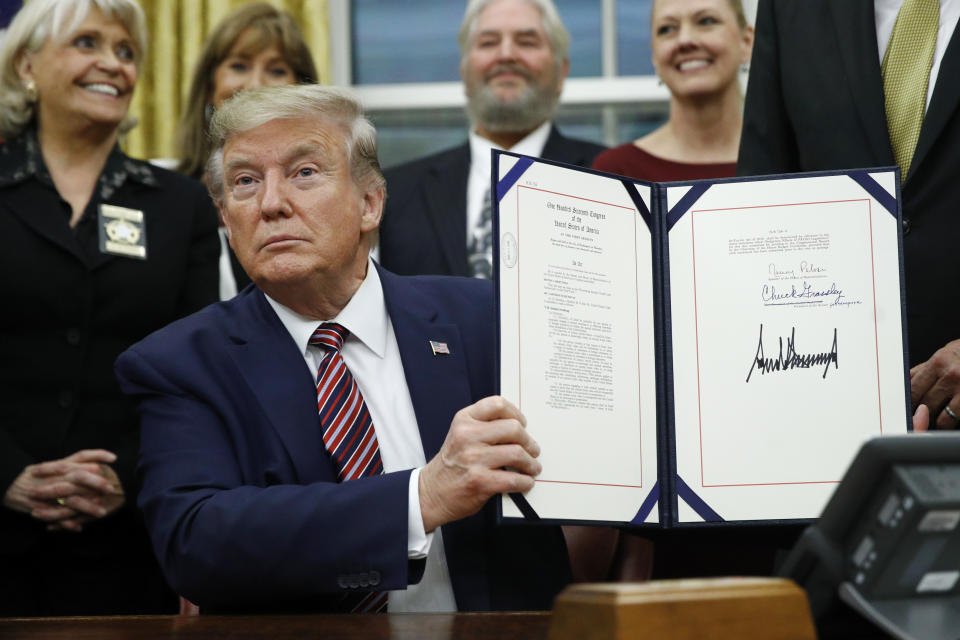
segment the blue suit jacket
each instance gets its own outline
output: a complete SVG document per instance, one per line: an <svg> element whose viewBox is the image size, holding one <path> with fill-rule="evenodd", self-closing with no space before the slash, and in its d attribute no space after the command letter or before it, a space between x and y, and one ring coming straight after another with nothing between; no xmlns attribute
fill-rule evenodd
<svg viewBox="0 0 960 640"><path fill-rule="evenodd" d="M315 406L315 387L298 349L260 291L250 286L233 300L211 306L156 333L121 355L115 367L124 392L137 396L143 423L140 472L144 483L139 498L158 557L174 589L207 610L280 610L319 611L335 609L346 588L401 589L420 579L423 564L407 561L407 471L340 483L322 443ZM438 277L404 278L380 270L387 309L394 327L426 457L430 460L439 450L455 412L494 391L494 331L493 292L488 282ZM555 528L497 526L492 500L480 513L443 527L444 545L459 610L550 608L553 596L570 578L562 534ZM452 354L433 356L428 340L446 342Z"/></svg>

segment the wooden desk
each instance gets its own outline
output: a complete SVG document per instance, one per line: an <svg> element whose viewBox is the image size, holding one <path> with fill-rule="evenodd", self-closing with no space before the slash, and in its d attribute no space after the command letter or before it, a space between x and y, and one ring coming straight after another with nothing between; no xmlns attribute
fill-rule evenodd
<svg viewBox="0 0 960 640"><path fill-rule="evenodd" d="M311 638L330 640L523 640L546 640L550 622L550 613L531 613L389 614L290 616L150 616L51 618L0 618L0 639L88 640L217 639L268 638L272 640Z"/></svg>

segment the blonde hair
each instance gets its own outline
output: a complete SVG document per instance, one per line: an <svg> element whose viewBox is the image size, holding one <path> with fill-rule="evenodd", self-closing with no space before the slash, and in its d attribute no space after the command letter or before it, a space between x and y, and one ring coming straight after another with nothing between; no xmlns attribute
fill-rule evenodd
<svg viewBox="0 0 960 640"><path fill-rule="evenodd" d="M292 67L298 83L315 83L318 79L312 56L294 17L263 2L243 6L226 16L208 37L194 69L189 93L177 132L178 171L194 177L201 177L212 147L207 136L208 117L206 108L214 87L214 75L217 67L224 61L243 32L252 28L257 36L253 46L257 52L277 44L283 58Z"/></svg>
<svg viewBox="0 0 960 640"><path fill-rule="evenodd" d="M736 16L738 24L741 30L747 27L748 23L743 6L742 0L728 0L730 5Z"/></svg>
<svg viewBox="0 0 960 640"><path fill-rule="evenodd" d="M144 13L136 0L31 0L22 7L10 24L0 43L0 137L8 139L19 135L35 117L35 105L18 73L17 65L23 53L39 51L48 41L65 39L84 21L92 8L98 8L107 19L118 21L125 27L133 41L135 60L138 70L141 65L146 51L147 37ZM119 129L121 133L128 131L136 125L136 119L128 115L121 123Z"/></svg>
<svg viewBox="0 0 960 640"><path fill-rule="evenodd" d="M727 0L730 7L734 12L738 25L741 30L745 29L749 24L746 18L745 11L743 7L742 0ZM651 1L651 27L653 22L653 17L656 4L656 0Z"/></svg>
<svg viewBox="0 0 960 640"><path fill-rule="evenodd" d="M385 182L377 155L377 134L373 125L365 116L361 105L355 94L346 89L319 85L289 85L277 87L264 87L240 92L224 102L214 115L210 124L210 141L213 151L206 167L206 183L215 202L222 202L224 193L223 158L223 147L230 138L274 120L317 118L341 128L353 182L364 189L384 189Z"/></svg>

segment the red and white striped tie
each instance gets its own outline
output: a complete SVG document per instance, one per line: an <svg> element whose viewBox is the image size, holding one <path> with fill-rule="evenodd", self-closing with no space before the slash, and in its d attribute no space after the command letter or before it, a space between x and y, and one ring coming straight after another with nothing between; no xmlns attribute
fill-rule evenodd
<svg viewBox="0 0 960 640"><path fill-rule="evenodd" d="M343 482L384 473L376 434L372 420L359 388L341 356L340 351L349 332L344 326L334 323L323 323L315 330L309 341L310 345L322 347L326 352L320 362L316 381L317 387L317 403L323 442L338 473L339 482ZM354 612L375 612L386 611L387 592L373 591L351 595L344 608ZM354 596L362 597L358 601Z"/></svg>

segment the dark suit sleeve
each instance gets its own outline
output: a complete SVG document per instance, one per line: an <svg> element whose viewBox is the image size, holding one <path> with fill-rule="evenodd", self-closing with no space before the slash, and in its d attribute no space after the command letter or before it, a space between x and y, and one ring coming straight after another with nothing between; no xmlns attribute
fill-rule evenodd
<svg viewBox="0 0 960 640"><path fill-rule="evenodd" d="M349 576L366 575L380 589L403 589L408 583L407 540L407 498L409 470L342 483L318 482L301 485L283 475L282 464L268 465L254 477L252 461L263 457L256 430L273 428L250 415L249 426L224 419L230 398L200 398L197 385L174 381L185 370L164 357L149 358L133 349L119 357L116 369L123 391L138 398L142 420L142 443L139 470L143 481L138 503L144 513L156 554L173 589L202 607L268 609L300 602L315 610L331 609L346 589Z"/></svg>
<svg viewBox="0 0 960 640"><path fill-rule="evenodd" d="M0 424L0 493L5 493L12 483L27 466L36 462L27 452L22 449L11 435Z"/></svg>
<svg viewBox="0 0 960 640"><path fill-rule="evenodd" d="M737 170L738 175L756 175L793 172L800 170L795 133L789 119L783 96L780 58L781 54L775 3L771 0L759 0L756 27L756 35L751 62Z"/></svg>
<svg viewBox="0 0 960 640"><path fill-rule="evenodd" d="M177 317L182 317L198 310L218 300L219 292L219 274L218 265L220 250L218 214L211 199L203 187L198 184L192 184L191 199L189 204L192 208L192 228L186 277L179 302Z"/></svg>

